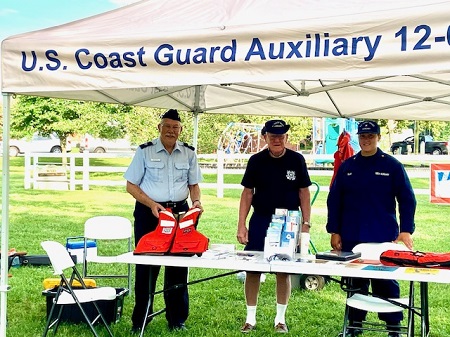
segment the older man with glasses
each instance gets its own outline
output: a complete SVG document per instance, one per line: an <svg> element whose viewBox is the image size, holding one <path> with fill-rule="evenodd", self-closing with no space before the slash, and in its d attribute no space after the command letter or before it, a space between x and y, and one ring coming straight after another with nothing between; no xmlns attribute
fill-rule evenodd
<svg viewBox="0 0 450 337"><path fill-rule="evenodd" d="M261 132L268 146L267 148L252 156L249 160L241 183L244 187L240 201L237 237L239 243L246 245L245 250L263 251L266 233L276 208L282 208L290 210L296 210L301 209L302 215L302 232L309 232L311 207L309 187L311 183L304 158L301 154L286 148L288 137L287 133L290 127L284 120L271 120L266 122ZM275 331L281 333L287 333L288 329L285 320L285 314L291 291L290 276L284 273L276 273L276 316L274 320ZM247 309L247 315L245 323L241 329L241 333L248 333L256 327L256 312L257 302L260 286L260 279L261 273L253 272L247 272L245 282L245 293ZM252 205L253 211L247 228L246 221Z"/></svg>
<svg viewBox="0 0 450 337"><path fill-rule="evenodd" d="M380 127L375 121L365 121L358 124L358 137L361 151L355 155L345 160L341 165L331 186L327 200L328 212L327 230L331 235L330 243L333 249L345 251L351 251L359 243L403 242L409 249L413 248L412 234L415 228L414 218L416 206L416 199L407 174L402 164L398 160L379 149L378 144L381 138ZM352 286L367 291L371 281L373 294L386 298L400 298L400 290L398 282L394 280L358 279L352 279ZM346 332L346 337L352 337L362 334L362 323L365 319L367 313L358 309L350 308L349 317L350 325L355 327ZM401 312L379 314L379 318L385 322L389 331L388 337L399 337L399 325L403 317ZM400 225L397 220L397 206L399 215Z"/></svg>
<svg viewBox="0 0 450 337"><path fill-rule="evenodd" d="M135 239L136 245L142 236L156 229L160 211L170 208L175 215L185 212L190 208L186 198L190 197L192 205L203 210L200 200L200 192L199 183L202 177L194 148L177 140L182 130L181 119L177 110L171 109L162 115L158 128L160 134L158 138L139 146L131 163L124 176L127 181L127 190L136 200L134 215L135 220L134 225ZM188 268L184 267L172 267L166 266L164 276L164 298L166 306L166 318L170 330L186 330L185 323L188 316L189 303L187 286ZM151 304L150 313L153 313L153 295L155 291L157 278L160 270L160 266L136 265L135 286L135 305L132 317L132 333L139 333L143 325L148 301L151 295Z"/></svg>

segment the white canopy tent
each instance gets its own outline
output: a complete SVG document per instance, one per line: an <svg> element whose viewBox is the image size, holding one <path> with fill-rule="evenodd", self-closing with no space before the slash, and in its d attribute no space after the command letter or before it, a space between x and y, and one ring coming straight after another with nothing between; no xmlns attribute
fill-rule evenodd
<svg viewBox="0 0 450 337"><path fill-rule="evenodd" d="M2 41L2 91L4 95L4 153L8 153L10 94L21 94L186 110L195 113L216 113L295 116L432 120L450 120L450 3L445 1L403 0L358 1L292 0L152 0L141 2L99 15L59 26L10 37ZM3 156L3 172L2 255L6 256L8 247L9 157ZM5 259L1 261L1 322L5 322L7 281ZM5 324L0 325L0 336L5 336Z"/></svg>

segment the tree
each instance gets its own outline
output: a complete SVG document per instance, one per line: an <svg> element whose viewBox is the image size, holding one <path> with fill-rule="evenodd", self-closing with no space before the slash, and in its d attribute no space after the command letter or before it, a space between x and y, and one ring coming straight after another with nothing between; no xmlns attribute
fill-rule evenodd
<svg viewBox="0 0 450 337"><path fill-rule="evenodd" d="M68 137L77 131L80 116L78 109L80 102L49 98L45 98L30 96L19 96L18 100L12 109L11 128L11 136L17 138L31 135L36 132L46 137L53 132L57 134L60 139L60 145L64 154L66 151L66 142Z"/></svg>
<svg viewBox="0 0 450 337"><path fill-rule="evenodd" d="M111 139L115 139L123 137L127 131L126 123L128 114L133 111L133 107L123 105L58 99L29 96L19 96L18 100L12 110L11 137L18 138L31 135L36 132L45 136L55 132L60 139L63 152L66 152L66 144L67 138L73 135L80 134L89 133L96 137Z"/></svg>
<svg viewBox="0 0 450 337"><path fill-rule="evenodd" d="M136 109L135 107L118 104L91 102L78 102L80 103L78 107L79 116L78 127L75 133L83 134L87 133L97 138L110 139L124 138L128 133L129 117Z"/></svg>
<svg viewBox="0 0 450 337"><path fill-rule="evenodd" d="M160 121L160 117L164 110L160 109L144 107L134 107L124 115L124 122L126 133L130 139L131 142L135 144L141 144L158 137L158 131L157 126ZM184 130L181 135L184 136Z"/></svg>

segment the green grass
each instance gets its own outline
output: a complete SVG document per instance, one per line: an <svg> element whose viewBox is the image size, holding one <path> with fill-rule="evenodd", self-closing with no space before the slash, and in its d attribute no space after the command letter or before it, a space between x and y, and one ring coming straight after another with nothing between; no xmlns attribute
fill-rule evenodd
<svg viewBox="0 0 450 337"><path fill-rule="evenodd" d="M84 220L97 215L122 215L132 220L134 200L125 192L123 187L107 188L98 187L89 191L63 191L23 190L23 158L11 158L10 216L10 247L28 251L29 255L44 254L39 242L46 240L54 240L65 243L67 237L82 235ZM188 332L168 332L164 316L157 316L147 328L145 336L242 336L239 330L245 319L245 304L243 286L233 275L190 286L190 315L187 322ZM45 324L46 308L42 282L46 278L53 277L51 267L27 267L11 268L12 277L8 280L11 289L8 293L8 321L7 336L41 336ZM323 290L316 292L294 289L287 312L287 320L291 336L326 336L335 337L341 328L345 296L337 284L328 283ZM226 190L224 199L217 199L215 190L203 190L202 200L205 210L200 221L199 230L210 238L211 243L231 243L242 249L235 239L240 190ZM429 204L429 196L419 195L416 219L415 248L419 250L442 252L449 250L450 229L447 206ZM450 337L450 285L430 284L430 317L432 337ZM275 284L274 275L267 275L267 281L262 285L258 306L258 329L251 333L253 337L276 335L273 331L273 321L275 314ZM318 250L329 249L329 236L325 230L327 193L321 191L313 206L311 237ZM125 297L125 304L122 319L111 327L116 336L128 336L131 325L130 319L135 294ZM62 324L58 336L92 336L89 328L84 325ZM224 271L218 270L191 268L190 280L211 276ZM428 179L412 179L415 188L428 188ZM320 185L328 186L330 177L313 177ZM240 183L240 176L226 175L228 183ZM98 279L96 284L124 286L124 282L117 284ZM160 309L163 305L162 296L157 296L155 307ZM107 272L116 270L122 266L102 266ZM407 284L402 282L402 288L405 294ZM206 181L215 177L206 176ZM366 336L377 336L367 332ZM116 247L107 247L112 251Z"/></svg>

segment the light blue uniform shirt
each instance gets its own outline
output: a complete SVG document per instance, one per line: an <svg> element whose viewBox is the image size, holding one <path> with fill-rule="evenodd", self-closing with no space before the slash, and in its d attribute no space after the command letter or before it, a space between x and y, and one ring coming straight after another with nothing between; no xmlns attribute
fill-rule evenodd
<svg viewBox="0 0 450 337"><path fill-rule="evenodd" d="M138 186L152 199L158 202L171 201L176 202L184 200L189 196L189 190L188 185L194 185L200 183L202 179L201 173L195 151L185 143L177 141L174 149L171 154L165 149L159 138L138 147L131 163L124 175L126 180Z"/></svg>

